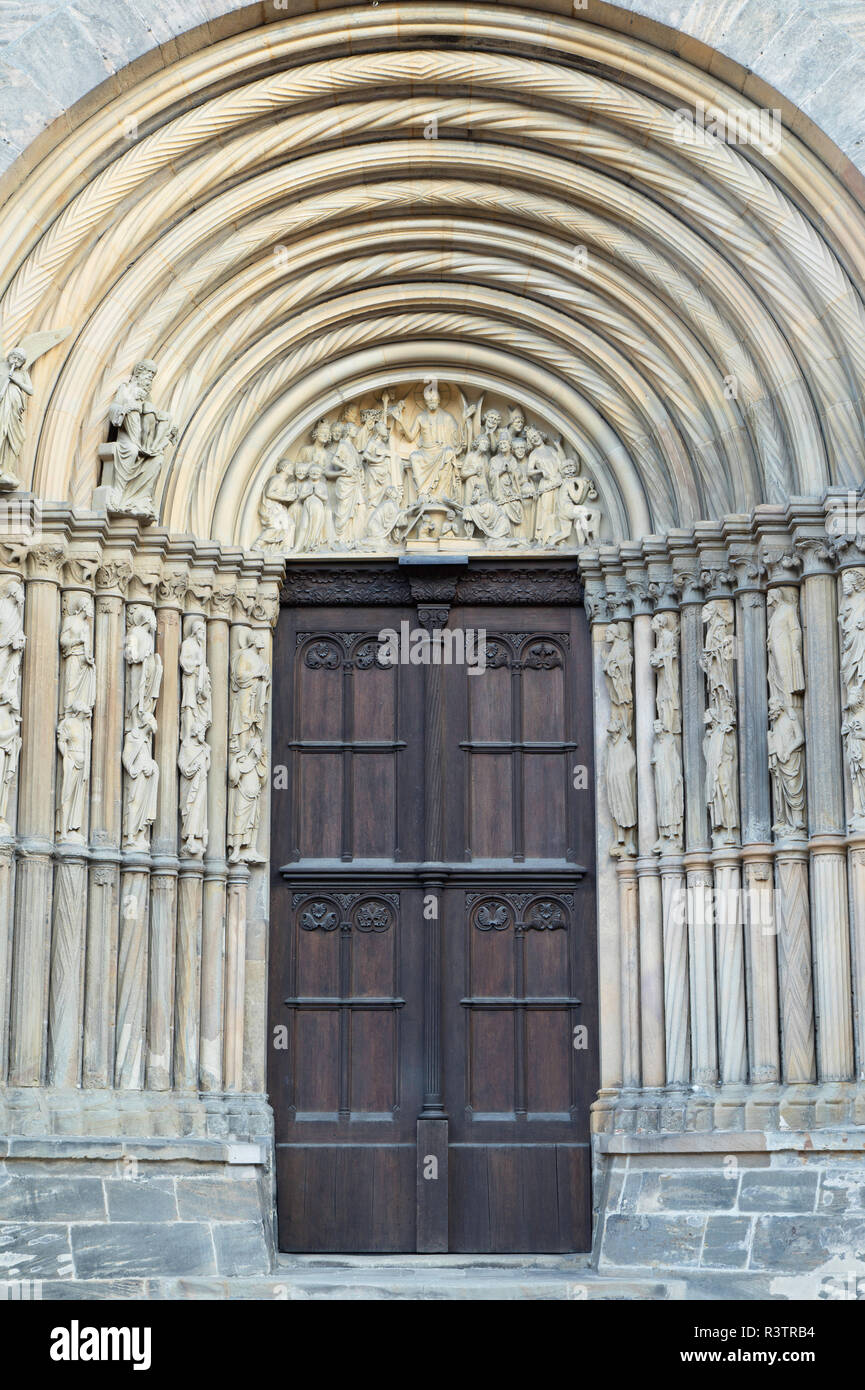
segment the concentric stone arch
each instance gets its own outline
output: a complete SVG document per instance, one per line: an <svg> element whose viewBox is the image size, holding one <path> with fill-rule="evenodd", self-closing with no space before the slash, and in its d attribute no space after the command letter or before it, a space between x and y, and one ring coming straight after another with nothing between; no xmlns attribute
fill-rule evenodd
<svg viewBox="0 0 865 1390"><path fill-rule="evenodd" d="M158 393L181 431L160 487L160 520L172 529L248 546L255 535L254 496L291 431L293 401L308 414L324 407L324 376L343 381L352 363L380 353L382 379L413 341L436 340L436 371L454 376L470 351L503 384L529 377L543 413L569 417L607 501L608 540L661 531L865 477L861 398L865 375L865 215L835 169L802 138L811 128L784 97L778 148L681 138L681 109L699 106L731 120L756 113L761 105L737 90L733 63L719 60L710 76L702 50L667 53L663 30L623 33L623 14L557 14L491 5L431 9L422 5L272 15L266 29L250 27L260 15L240 10L219 42L164 53L160 67L139 60L62 134L54 126L36 144L49 147L28 173L26 156L9 170L0 308L7 342L39 328L75 325L69 339L35 367L37 405L22 462L34 492L86 508L97 482L108 401L135 359L159 362Z"/></svg>

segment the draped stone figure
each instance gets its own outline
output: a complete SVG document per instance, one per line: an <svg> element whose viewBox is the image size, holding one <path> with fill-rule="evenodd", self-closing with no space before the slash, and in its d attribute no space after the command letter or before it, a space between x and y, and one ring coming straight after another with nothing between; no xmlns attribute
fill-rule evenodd
<svg viewBox="0 0 865 1390"><path fill-rule="evenodd" d="M331 476L335 477L335 502L333 508L333 533L337 543L353 548L363 532L366 518L366 502L364 492L364 470L361 457L354 443L358 428L348 421L334 425L332 433L336 443L331 462Z"/></svg>
<svg viewBox="0 0 865 1390"><path fill-rule="evenodd" d="M423 390L424 407L409 426L402 422L401 407L395 408L395 416L403 433L413 442L418 441L418 446L410 456L410 464L418 496L454 497L456 487L456 460L462 449L462 430L454 416L442 407L438 385L433 381L428 381Z"/></svg>
<svg viewBox="0 0 865 1390"><path fill-rule="evenodd" d="M769 704L768 752L773 798L775 833L785 837L803 837L806 827L805 809L806 793L805 730L803 709L805 685L802 632L798 612L798 591L791 586L772 588L767 595L767 631Z"/></svg>
<svg viewBox="0 0 865 1390"><path fill-rule="evenodd" d="M706 765L705 795L710 814L714 843L718 847L735 843L739 825L738 794L738 763L735 702L733 682L734 639L733 604L728 600L713 600L703 606L702 618L706 628L701 665L706 675L708 707L704 716L705 730L703 748Z"/></svg>
<svg viewBox="0 0 865 1390"><path fill-rule="evenodd" d="M62 770L56 819L58 835L62 838L82 838L86 824L92 733L92 716L96 693L96 677L93 650L93 600L87 593L72 591L64 598L63 617L59 639L62 664L61 672L60 717L57 730L57 741Z"/></svg>
<svg viewBox="0 0 865 1390"><path fill-rule="evenodd" d="M656 705L658 718L664 729L672 733L681 733L681 707L679 665L679 621L676 613L661 611L654 616L651 624L655 639L655 647L650 657L650 664L656 672Z"/></svg>
<svg viewBox="0 0 865 1390"><path fill-rule="evenodd" d="M540 545L545 546L554 542L558 531L558 512L559 492L562 482L562 478L559 453L552 445L544 443L542 434L531 426L527 431L526 438L530 451L528 459L528 475L530 479L536 479L537 495L534 530L534 539Z"/></svg>
<svg viewBox="0 0 865 1390"><path fill-rule="evenodd" d="M36 360L68 335L69 329L58 331L50 330L29 335L10 351L0 365L0 491L14 490L22 485L17 475L17 468L25 437L25 414L28 401L33 394L33 386L29 369Z"/></svg>
<svg viewBox="0 0 865 1390"><path fill-rule="evenodd" d="M24 586L19 580L11 576L5 576L0 579L0 835L7 836L11 833L9 818L10 795L17 771L21 742L20 732L21 718L20 673L22 655L26 641L23 624Z"/></svg>
<svg viewBox="0 0 865 1390"><path fill-rule="evenodd" d="M113 489L108 509L119 514L134 516L145 521L156 520L157 514L153 495L162 467L165 450L176 441L177 434L168 413L157 408L150 398L150 392L157 369L155 363L144 359L136 364L130 378L119 387L109 411L109 422L117 431L114 447L114 470Z"/></svg>
<svg viewBox="0 0 865 1390"><path fill-rule="evenodd" d="M660 852L680 852L683 841L684 794L681 745L681 704L679 674L679 620L675 613L661 611L652 618L652 629L655 635L655 647L650 656L650 664L656 672L656 712L652 760L654 775L659 836L654 848Z"/></svg>
<svg viewBox="0 0 865 1390"><path fill-rule="evenodd" d="M132 604L127 608L127 632L124 648L126 667L126 693L125 734L121 761L127 776L123 813L123 842L126 849L146 851L149 847L149 832L156 815L159 771L152 753L153 737L157 727L154 713L162 681L162 660L155 650L156 617L148 605Z"/></svg>
<svg viewBox="0 0 865 1390"><path fill-rule="evenodd" d="M852 795L852 805L849 823L851 831L865 831L865 570L851 568L843 571L841 582L842 591L839 615L841 639L841 672L844 691L842 733Z"/></svg>
<svg viewBox="0 0 865 1390"><path fill-rule="evenodd" d="M280 459L276 465L274 473L265 486L259 505L259 519L263 528L253 543L255 549L282 553L293 550L297 525L297 509L298 487L293 466L289 459Z"/></svg>
<svg viewBox="0 0 865 1390"><path fill-rule="evenodd" d="M206 736L212 720L211 678L206 659L206 624L202 618L194 618L189 623L188 632L181 645L179 656L181 675L180 744L178 756L178 766L181 778L181 832L184 852L191 856L205 854L208 842L207 807L207 775L211 760L211 751L206 741Z"/></svg>
<svg viewBox="0 0 865 1390"><path fill-rule="evenodd" d="M609 808L616 832L616 842L610 853L615 858L629 857L636 852L635 831L637 820L636 785L636 758L632 740L633 724L633 658L629 623L611 623L607 628L608 651L603 660L603 668L611 702L611 712L607 730L606 761L606 786Z"/></svg>
<svg viewBox="0 0 865 1390"><path fill-rule="evenodd" d="M261 794L267 774L267 758L265 750L266 711L270 685L270 669L264 655L267 637L262 633L243 628L239 632L237 649L230 663L230 701L228 763L229 800L228 805L228 838L231 862L261 863L262 859L257 850L257 840L261 809Z"/></svg>

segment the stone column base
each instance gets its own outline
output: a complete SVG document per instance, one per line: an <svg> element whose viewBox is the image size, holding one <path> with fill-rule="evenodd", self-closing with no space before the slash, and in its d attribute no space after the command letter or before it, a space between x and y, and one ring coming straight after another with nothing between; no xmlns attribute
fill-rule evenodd
<svg viewBox="0 0 865 1390"><path fill-rule="evenodd" d="M15 1290L65 1281L100 1281L100 1297L122 1297L130 1279L265 1275L274 1268L272 1113L264 1097L251 1095L184 1097L137 1093L17 1090L0 1094L0 1292L16 1298Z"/></svg>
<svg viewBox="0 0 865 1390"><path fill-rule="evenodd" d="M769 1279L763 1296L802 1299L855 1297L842 1289L865 1290L865 1127L766 1132L750 1130L671 1134L595 1134L594 1139L597 1218L593 1262L599 1273L670 1274L698 1287L706 1276L734 1275Z"/></svg>

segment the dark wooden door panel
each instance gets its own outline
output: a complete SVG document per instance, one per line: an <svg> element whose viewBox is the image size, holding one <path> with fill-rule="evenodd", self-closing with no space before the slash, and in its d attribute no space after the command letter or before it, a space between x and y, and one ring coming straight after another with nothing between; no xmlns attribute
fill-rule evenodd
<svg viewBox="0 0 865 1390"><path fill-rule="evenodd" d="M450 1250L456 1253L563 1253L580 1249L586 1228L590 1229L590 1173L585 1146L559 1144L508 1145L454 1143L450 1148L449 1180L451 1201L450 1220Z"/></svg>
<svg viewBox="0 0 865 1390"><path fill-rule="evenodd" d="M587 1249L590 1241L589 1108L597 1086L593 814L590 792L573 788L573 766L583 764L593 785L589 635L582 610L563 606L453 607L425 604L416 608L294 607L280 618L275 655L274 761L286 763L287 788L273 795L271 1022L284 1030L285 1046L271 1052L270 1089L276 1118L279 1242L286 1251L554 1252ZM438 625L486 630L487 670L472 676L464 665L380 667L375 659L377 633L404 620L432 631ZM590 1048L573 1047L578 1024L588 1028Z"/></svg>

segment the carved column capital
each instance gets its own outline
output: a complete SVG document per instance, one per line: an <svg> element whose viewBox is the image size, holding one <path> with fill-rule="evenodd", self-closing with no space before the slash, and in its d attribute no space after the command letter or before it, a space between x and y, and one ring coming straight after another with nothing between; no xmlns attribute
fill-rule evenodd
<svg viewBox="0 0 865 1390"><path fill-rule="evenodd" d="M211 617L230 620L232 612L236 590L236 581L232 579L226 579L221 576L217 575L214 582L208 604L208 612Z"/></svg>
<svg viewBox="0 0 865 1390"><path fill-rule="evenodd" d="M61 584L63 563L67 555L67 546L63 540L47 540L28 548L26 558L26 572L28 580Z"/></svg>
<svg viewBox="0 0 865 1390"><path fill-rule="evenodd" d="M125 557L103 556L102 561L97 568L95 576L95 582L97 593L101 595L110 595L114 597L125 598L133 571L131 560Z"/></svg>
<svg viewBox="0 0 865 1390"><path fill-rule="evenodd" d="M803 562L802 557L790 547L783 550L760 550L761 559L766 569L766 582L768 588L793 585L798 586Z"/></svg>
<svg viewBox="0 0 865 1390"><path fill-rule="evenodd" d="M830 538L825 535L797 534L793 544L795 552L802 558L802 578L807 579L816 575L835 574L835 552Z"/></svg>
<svg viewBox="0 0 865 1390"><path fill-rule="evenodd" d="M159 608L167 607L182 610L189 583L188 571L180 568L172 568L163 571L158 581L156 589L156 603Z"/></svg>

